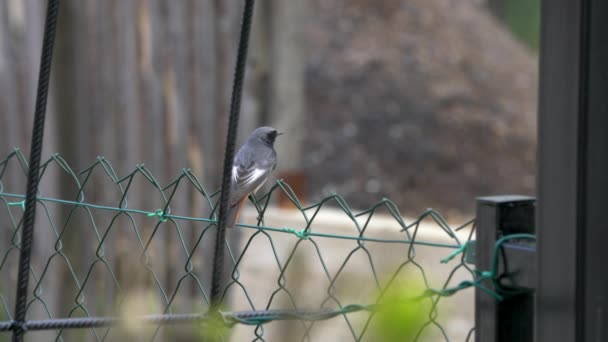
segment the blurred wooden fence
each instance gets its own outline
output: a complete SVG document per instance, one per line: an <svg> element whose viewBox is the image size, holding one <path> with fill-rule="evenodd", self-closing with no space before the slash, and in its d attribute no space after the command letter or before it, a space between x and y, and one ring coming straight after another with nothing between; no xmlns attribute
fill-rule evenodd
<svg viewBox="0 0 608 342"><path fill-rule="evenodd" d="M167 1L163 0L64 0L61 6L43 154L43 159L56 152L60 153L74 170L80 170L94 162L96 156L102 156L111 161L119 177L132 170L138 164L145 164L163 185L178 175L182 168L189 167L209 189L216 189L219 183L218 171L221 165L225 126L242 1L210 0ZM0 2L0 153L4 156L16 146L28 153L40 52L43 19L46 2L37 0L7 0ZM274 121L273 106L284 113L285 105L275 106L270 92L274 84L284 84L269 76L273 63L291 59L289 53L274 54L275 39L289 40L292 47L293 33L274 36L267 21L274 11L285 12L278 3L270 2L259 6L240 126L241 137L263 122ZM91 229L82 229L87 223L85 215L77 213L64 228L63 251L79 258L72 258L77 275L83 275L90 264L90 247L87 241L96 242ZM46 277L46 291L57 294L48 297L48 308L53 316L63 317L74 304L74 283L67 268L60 267ZM48 170L40 189L44 196L75 200L78 192L75 182L57 167ZM174 235L162 230L157 238L164 242L164 277L168 288L174 288L176 269L183 267L184 262L174 250L178 243ZM117 189L107 186L108 180L100 174L92 176L86 195L86 202L117 205ZM40 217L35 236L35 252L43 261L52 250L56 238ZM192 216L206 215L199 196L186 192L172 201L172 207L185 209ZM129 206L133 208L158 208L161 204L136 189L143 184L133 184L134 190L129 191ZM105 244L107 253L126 254L131 245L129 236L115 235ZM12 167L4 190L23 194L26 178ZM4 252L9 248L13 232L7 224L5 213L0 213L0 247ZM14 268L5 268L0 288L10 299L14 290ZM286 77L295 77L297 82L302 82L303 67L290 68L290 63L304 63L301 57L282 66ZM295 115L302 115L301 85L284 96L294 98L296 105ZM95 281L97 288L112 299L110 280L101 277ZM65 222L69 214L67 209L50 208L57 223ZM118 278L129 277L131 270L117 262ZM193 244L198 231L194 226L183 230L191 235L188 244ZM17 253L8 261L16 266ZM201 249L209 251L212 244L207 243ZM31 308L43 316L40 308Z"/></svg>

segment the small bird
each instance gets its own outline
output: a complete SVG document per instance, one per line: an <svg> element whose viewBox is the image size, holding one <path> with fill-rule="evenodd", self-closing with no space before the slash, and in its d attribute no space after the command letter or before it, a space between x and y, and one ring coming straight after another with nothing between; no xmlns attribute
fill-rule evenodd
<svg viewBox="0 0 608 342"><path fill-rule="evenodd" d="M272 171L276 170L277 162L277 156L274 148L274 144L276 137L282 134L272 127L258 127L250 136L247 140L240 148L234 158L232 172L231 188L226 219L226 227L229 228L233 227L238 219L241 208L250 194L259 190L268 178Z"/></svg>

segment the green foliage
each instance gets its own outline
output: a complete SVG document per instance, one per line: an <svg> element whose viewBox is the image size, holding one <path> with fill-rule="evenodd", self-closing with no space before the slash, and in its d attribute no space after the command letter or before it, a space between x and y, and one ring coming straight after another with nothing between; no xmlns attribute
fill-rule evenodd
<svg viewBox="0 0 608 342"><path fill-rule="evenodd" d="M431 308L429 298L419 296L425 291L425 287L422 282L416 281L412 278L408 278L407 280L398 285L390 287L379 302L375 325L373 330L374 340L382 342L403 342L414 341L419 333L424 324L428 321L428 315Z"/></svg>
<svg viewBox="0 0 608 342"><path fill-rule="evenodd" d="M541 21L540 6L540 0L505 0L505 5L504 20L514 35L523 41L535 51L538 51L540 39L540 25Z"/></svg>
<svg viewBox="0 0 608 342"><path fill-rule="evenodd" d="M216 314L205 320L199 325L198 330L198 336L201 341L224 341L229 339L231 327L227 326L223 318L220 314Z"/></svg>

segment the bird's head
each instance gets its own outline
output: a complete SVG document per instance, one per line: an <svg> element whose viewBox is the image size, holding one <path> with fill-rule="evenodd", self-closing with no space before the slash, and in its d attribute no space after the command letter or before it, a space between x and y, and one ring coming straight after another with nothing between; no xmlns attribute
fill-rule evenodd
<svg viewBox="0 0 608 342"><path fill-rule="evenodd" d="M263 126L265 127L260 127L255 130L252 134L250 138L251 139L256 140L260 140L265 143L271 146L275 143L276 137L284 133L280 133L275 129L271 127Z"/></svg>

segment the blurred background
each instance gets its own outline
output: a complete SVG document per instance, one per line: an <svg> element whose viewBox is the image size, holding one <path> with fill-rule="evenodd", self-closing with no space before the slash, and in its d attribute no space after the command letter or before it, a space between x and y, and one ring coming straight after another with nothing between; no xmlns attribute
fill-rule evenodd
<svg viewBox="0 0 608 342"><path fill-rule="evenodd" d="M404 215L416 216L430 207L440 210L449 221L459 222L472 215L476 196L510 193L533 194L535 184L537 61L540 15L539 0L262 0L257 3L239 131L239 144L257 126L269 125L287 133L276 142L279 164L275 177L287 181L305 204L318 201L333 191L343 196L352 208L364 209L386 196L395 202ZM241 0L63 0L61 6L42 159L58 152L74 170L83 170L104 155L120 179L143 163L163 186L176 178L184 168L190 168L208 191L219 187L229 99L242 5ZM28 154L46 2L35 0L4 0L0 2L0 155L4 157L17 147ZM38 222L36 246L41 271L57 239L47 221L65 222L64 252L75 260L73 265L80 280L89 268L98 242L83 243L94 236L85 212L68 220L69 210L58 206ZM51 316L66 316L78 291L68 267L58 261L45 280ZM163 230L154 238L158 247L157 265L169 288L174 289L185 258L179 251L179 236ZM79 190L73 179L58 167L49 167L40 188L44 196L74 200ZM109 178L100 173L87 183L86 202L117 206L121 196ZM135 236L116 234L106 252L115 254L119 283L138 267L122 263L132 251ZM200 218L210 213L194 189L185 190L171 202L173 211ZM161 197L149 194L146 181L135 181L129 192L129 207L150 210L162 207ZM13 164L2 177L3 192L24 193L25 175ZM17 253L8 253L0 273L4 293L12 294ZM1 247L7 254L14 230L8 223L8 213L16 207L0 209ZM209 247L203 243L197 262L202 274L208 270ZM190 249L198 235L194 224L183 231ZM111 297L113 291L101 274L96 284ZM277 224L298 226L277 210ZM109 219L100 217L96 225L107 230ZM231 241L236 247L248 240L237 236ZM281 197L275 203L288 209L289 203ZM470 311L463 325L473 325ZM108 313L107 306L94 313ZM470 295L461 302L472 304Z"/></svg>

